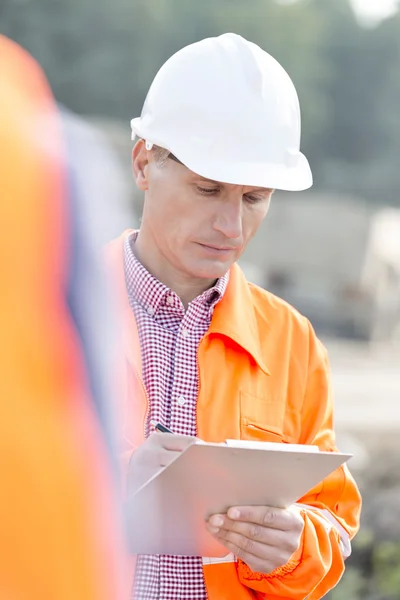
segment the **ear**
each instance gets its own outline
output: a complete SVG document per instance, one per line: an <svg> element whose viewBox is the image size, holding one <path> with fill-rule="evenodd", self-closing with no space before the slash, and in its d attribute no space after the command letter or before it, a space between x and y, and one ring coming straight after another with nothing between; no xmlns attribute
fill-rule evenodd
<svg viewBox="0 0 400 600"><path fill-rule="evenodd" d="M132 161L133 171L137 186L140 190L145 191L148 189L148 179L147 177L148 173L149 155L147 149L146 149L144 140L139 140L135 145L132 152Z"/></svg>

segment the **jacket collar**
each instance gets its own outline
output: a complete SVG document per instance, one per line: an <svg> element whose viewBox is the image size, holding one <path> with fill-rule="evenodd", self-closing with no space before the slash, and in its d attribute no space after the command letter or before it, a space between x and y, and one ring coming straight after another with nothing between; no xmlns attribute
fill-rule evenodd
<svg viewBox="0 0 400 600"><path fill-rule="evenodd" d="M235 264L230 271L228 285L224 295L215 308L210 327L206 335L209 336L214 334L228 337L251 355L261 369L269 376L270 373L263 359L262 344L256 316L253 297L250 291L249 284L239 266ZM136 322L129 304L125 283L123 247L125 238L134 230L126 230L120 237L109 243L106 249L106 265L112 281L116 287L116 300L124 315L124 335L129 358L140 371L141 361L139 345L131 339L126 339L129 330L132 336L132 331L137 332ZM263 316L265 322L265 312Z"/></svg>
<svg viewBox="0 0 400 600"><path fill-rule="evenodd" d="M215 309L211 324L207 334L208 335L216 334L228 337L235 342L251 355L261 369L268 375L271 375L264 361L262 349L262 342L255 312L254 301L249 285L239 265L235 264L231 267L228 286L225 294ZM265 312L263 316L265 322Z"/></svg>

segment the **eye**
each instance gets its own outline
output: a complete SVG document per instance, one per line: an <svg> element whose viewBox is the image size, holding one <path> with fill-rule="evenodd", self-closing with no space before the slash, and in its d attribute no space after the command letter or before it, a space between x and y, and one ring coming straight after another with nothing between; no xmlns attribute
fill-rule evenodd
<svg viewBox="0 0 400 600"><path fill-rule="evenodd" d="M247 203L253 205L261 203L266 200L266 197L262 197L247 195L244 196L244 197Z"/></svg>
<svg viewBox="0 0 400 600"><path fill-rule="evenodd" d="M197 189L201 194L206 195L211 195L215 194L219 192L219 188L213 187L215 188L207 188L199 186L197 186Z"/></svg>

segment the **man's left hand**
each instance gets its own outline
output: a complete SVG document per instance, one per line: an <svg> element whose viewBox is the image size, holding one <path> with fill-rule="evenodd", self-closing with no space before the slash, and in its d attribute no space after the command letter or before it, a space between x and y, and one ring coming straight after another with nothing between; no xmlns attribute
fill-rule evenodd
<svg viewBox="0 0 400 600"><path fill-rule="evenodd" d="M254 507L233 507L229 509L227 514L213 515L207 523L207 530L231 552L249 566L252 571L267 574L287 563L299 546L304 526L304 521L299 508L295 506L285 509L258 506Z"/></svg>

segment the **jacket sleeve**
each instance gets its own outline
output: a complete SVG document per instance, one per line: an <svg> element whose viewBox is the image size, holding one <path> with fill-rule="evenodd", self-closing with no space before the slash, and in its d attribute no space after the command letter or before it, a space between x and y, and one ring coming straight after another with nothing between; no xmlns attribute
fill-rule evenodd
<svg viewBox="0 0 400 600"><path fill-rule="evenodd" d="M347 467L343 465L299 501L305 523L302 539L298 549L287 564L266 575L252 572L245 563L238 561L238 576L243 584L259 592L259 597L271 600L304 600L319 600L339 582L344 570L344 561L351 552L350 541L358 530L361 505L360 493ZM308 371L302 409L302 431L299 443L317 445L323 451L337 451L333 426L333 401L327 352L309 325L310 333Z"/></svg>

